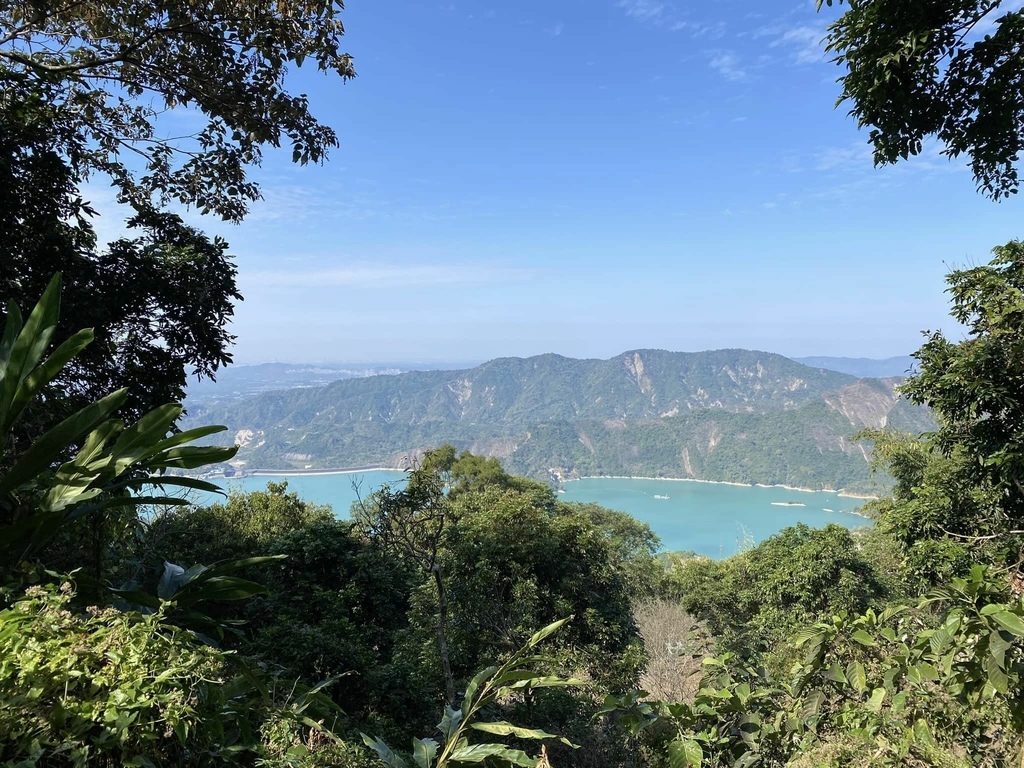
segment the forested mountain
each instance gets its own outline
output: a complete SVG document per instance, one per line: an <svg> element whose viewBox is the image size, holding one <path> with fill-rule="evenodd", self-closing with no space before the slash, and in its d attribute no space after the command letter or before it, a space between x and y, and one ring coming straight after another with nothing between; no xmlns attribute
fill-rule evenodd
<svg viewBox="0 0 1024 768"><path fill-rule="evenodd" d="M468 370L415 372L334 382L323 388L272 392L222 407L195 408L196 421L224 423L242 448L238 460L246 468L295 468L379 465L404 467L416 453L445 442L499 458L512 470L537 477L627 474L865 489L869 481L868 447L851 440L859 429L886 425L918 432L930 427L926 414L899 401L893 391L898 379L866 379L802 365L777 354L744 350L719 350L695 354L637 349L606 360L578 360L551 354L528 358L500 358Z"/></svg>

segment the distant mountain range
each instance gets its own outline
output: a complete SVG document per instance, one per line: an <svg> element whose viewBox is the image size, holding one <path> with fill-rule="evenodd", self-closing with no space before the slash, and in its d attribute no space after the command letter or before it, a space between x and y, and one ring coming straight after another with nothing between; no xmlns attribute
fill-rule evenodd
<svg viewBox="0 0 1024 768"><path fill-rule="evenodd" d="M510 471L545 478L599 475L642 475L864 490L872 486L867 460L870 446L851 440L864 427L889 426L916 432L932 428L927 413L895 397L896 378L866 379L797 362L777 354L744 350L722 350L694 353L636 349L607 360L578 360L550 354L527 358L500 358L466 370L416 371L341 380L319 388L267 392L236 403L198 405L191 410L194 422L228 424L230 437L240 444L238 467L292 469L377 465L404 468L423 450L448 442L475 452L499 457Z"/></svg>
<svg viewBox="0 0 1024 768"><path fill-rule="evenodd" d="M801 357L792 359L805 365L845 373L859 377L873 377L877 378L896 377L905 377L915 368L917 361L911 356L900 356L883 359L832 357L824 357Z"/></svg>
<svg viewBox="0 0 1024 768"><path fill-rule="evenodd" d="M237 401L263 392L286 389L320 387L334 381L378 375L391 375L411 370L452 369L465 367L457 364L399 361L401 362L318 364L268 363L229 366L218 372L216 380L194 378L189 381L187 389L187 398L189 406L199 403L221 403Z"/></svg>

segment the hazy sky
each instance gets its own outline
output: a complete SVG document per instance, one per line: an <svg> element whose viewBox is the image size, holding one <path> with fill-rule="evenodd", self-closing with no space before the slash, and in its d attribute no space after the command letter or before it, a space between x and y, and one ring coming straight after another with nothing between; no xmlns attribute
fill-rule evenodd
<svg viewBox="0 0 1024 768"><path fill-rule="evenodd" d="M836 103L840 70L823 58L820 41L834 9L816 15L811 0L670 2L654 0L537 0L432 4L421 0L350 0L343 17L359 77L347 85L304 70L291 79L294 90L308 93L315 113L338 130L342 143L324 167L295 167L274 153L256 174L266 195L242 226L202 225L230 239L246 301L236 311L236 361L471 360L549 352L603 358L638 346L694 351L725 347L760 348L792 355L886 356L909 353L919 345L921 330L948 326L943 278L947 266L986 261L991 247L1020 235L1021 202L993 203L978 195L963 161L949 162L935 153L897 167L874 170L864 134Z"/></svg>

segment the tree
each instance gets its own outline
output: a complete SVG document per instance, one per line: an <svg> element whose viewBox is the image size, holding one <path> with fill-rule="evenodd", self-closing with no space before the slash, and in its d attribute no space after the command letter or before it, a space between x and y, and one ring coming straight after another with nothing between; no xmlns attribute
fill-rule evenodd
<svg viewBox="0 0 1024 768"><path fill-rule="evenodd" d="M892 497L872 503L883 529L893 534L903 549L910 576L927 584L964 574L977 561L1016 571L1024 555L1024 313L1024 243L1014 241L996 248L990 264L951 272L947 279L953 303L951 314L966 330L966 339L953 343L940 332L930 333L916 355L920 368L900 389L911 402L930 407L940 427L921 441L875 432L877 459L897 481Z"/></svg>
<svg viewBox="0 0 1024 768"><path fill-rule="evenodd" d="M284 86L288 69L310 60L322 71L347 79L355 76L350 56L339 49L344 29L340 19L341 3L334 0L293 0L247 3L219 0L199 4L172 0L150 3L104 0L42 2L11 0L0 4L0 110L28 104L34 117L53 126L54 148L69 161L77 179L98 171L110 177L123 200L140 212L152 211L171 199L237 222L245 215L247 203L259 197L258 187L246 177L246 167L261 162L261 147L290 143L294 162L320 162L337 142L335 132L312 117L306 94L292 95ZM184 108L201 114L207 124L198 133L179 139L168 138L158 124L163 113Z"/></svg>
<svg viewBox="0 0 1024 768"><path fill-rule="evenodd" d="M1017 561L1021 543L1020 537L1006 535L1008 526L1002 503L1003 495L987 480L978 477L975 462L960 446L945 454L929 439L883 430L865 433L874 442L872 462L896 481L890 495L869 502L864 508L874 517L876 531L894 542L898 555L894 573L916 593L947 583L953 578L966 576L974 564L980 562L1005 568Z"/></svg>
<svg viewBox="0 0 1024 768"><path fill-rule="evenodd" d="M447 586L439 555L444 539L454 522L452 507L446 492L452 485L451 465L454 461L454 450L450 445L425 454L422 466L411 471L404 488L396 489L386 485L376 491L367 502L354 505L353 516L366 535L385 550L429 575L433 583L438 607L436 622L436 636L444 683L447 704L453 706L455 699L455 684L447 637L448 611Z"/></svg>
<svg viewBox="0 0 1024 768"><path fill-rule="evenodd" d="M171 510L155 518L150 524L148 538L160 552L171 559L195 562L210 562L270 554L270 545L282 537L315 524L333 522L334 516L330 507L306 502L293 492L289 492L287 482L269 482L265 490L247 492L230 492L225 503L206 506L192 506Z"/></svg>
<svg viewBox="0 0 1024 768"><path fill-rule="evenodd" d="M456 677L460 679L496 653L511 653L534 628L566 614L577 617L558 638L559 661L574 673L581 671L598 686L608 691L635 685L644 659L631 609L632 600L639 596L630 589L642 579L635 578L638 561L655 565L650 553L656 542L645 524L629 520L626 515L605 510L607 516L597 515L590 505L557 504L553 510L545 507L528 491L495 485L458 496L452 501L453 521L439 553L439 562L447 575L450 618L448 630ZM622 543L631 539L647 542L635 548Z"/></svg>
<svg viewBox="0 0 1024 768"><path fill-rule="evenodd" d="M790 659L771 656L787 651L786 640L799 625L820 615L863 611L884 596L884 588L872 566L858 550L852 532L833 523L820 530L800 524L784 530L749 550L726 560L691 559L677 566L669 576L683 606L689 613L704 622L723 648L755 659L768 658L776 665Z"/></svg>
<svg viewBox="0 0 1024 768"><path fill-rule="evenodd" d="M1019 155L1024 146L1024 70L1019 53L1024 41L1024 10L1016 9L1001 13L1001 0L960 0L952 3L927 0L851 0L849 8L829 29L826 50L836 54L835 61L848 69L839 80L843 87L840 102L851 102L851 113L862 127L868 126L876 164L889 164L921 153L926 139L934 137L948 157L968 156L979 191L996 200L1017 192ZM825 1L830 7L834 0L818 0L819 9Z"/></svg>
<svg viewBox="0 0 1024 768"><path fill-rule="evenodd" d="M56 144L54 126L34 118L31 105L0 105L0 295L24 307L37 299L57 271L64 275L63 309L58 329L60 337L86 327L94 329L94 342L64 368L52 383L50 396L38 403L19 428L26 442L75 410L114 390L127 388L126 415L133 419L164 403L182 401L188 374L211 377L232 358L227 350L234 337L226 330L233 313L233 302L241 299L235 284L236 270L222 238L210 239L173 214L150 211L135 216L129 224L137 236L121 238L100 251L90 220L91 210L79 195L79 176Z"/></svg>

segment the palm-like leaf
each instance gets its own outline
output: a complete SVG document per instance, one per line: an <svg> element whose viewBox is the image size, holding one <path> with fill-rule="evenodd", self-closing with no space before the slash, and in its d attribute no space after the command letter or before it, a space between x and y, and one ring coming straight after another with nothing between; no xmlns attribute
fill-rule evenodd
<svg viewBox="0 0 1024 768"><path fill-rule="evenodd" d="M563 626L570 619L564 619L548 626L538 632L502 666L488 667L477 674L468 684L460 710L447 706L438 730L442 738L441 746L433 739L414 739L411 761L417 768L442 768L486 762L506 767L535 768L540 760L498 742L470 744L468 736L471 731L531 740L557 739L570 746L574 746L568 740L543 731L521 727L508 722L475 722L481 710L514 690L548 687L581 685L583 681L546 675L530 669L530 665L545 659L534 652L536 646ZM408 768L410 761L394 752L386 743L363 734L363 740L389 768Z"/></svg>

